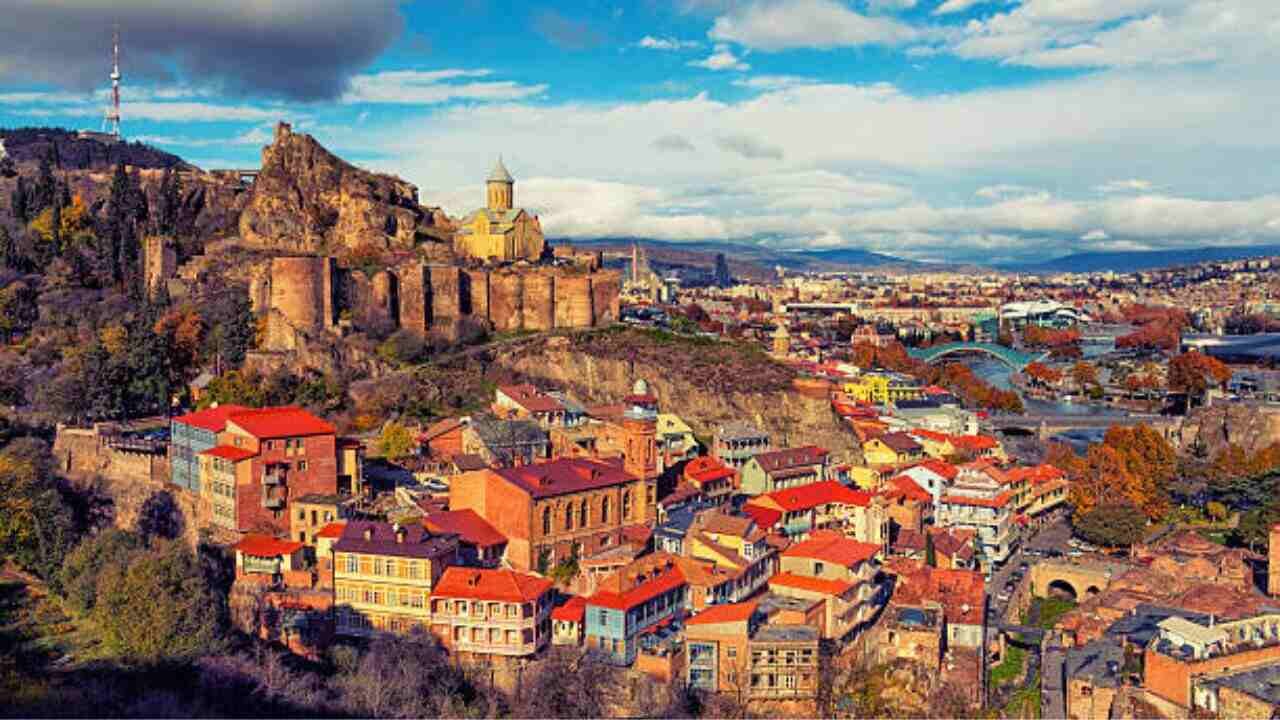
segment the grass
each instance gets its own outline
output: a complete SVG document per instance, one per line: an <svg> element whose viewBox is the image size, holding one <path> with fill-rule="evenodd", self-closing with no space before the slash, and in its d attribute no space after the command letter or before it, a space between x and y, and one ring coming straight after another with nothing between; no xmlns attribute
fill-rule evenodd
<svg viewBox="0 0 1280 720"><path fill-rule="evenodd" d="M1030 685L1015 692L1011 697L1001 713L1002 717L1033 718L1037 719L1041 717L1041 686L1040 679L1037 673Z"/></svg>
<svg viewBox="0 0 1280 720"><path fill-rule="evenodd" d="M1076 603L1069 600L1052 597L1037 597L1032 599L1032 603L1027 612L1024 621L1033 621L1035 625L1045 630L1052 629L1062 616L1076 607Z"/></svg>
<svg viewBox="0 0 1280 720"><path fill-rule="evenodd" d="M1026 657L1026 651L1014 645L1007 644L1005 655L1000 663L989 670L989 686L994 688L1015 680L1022 672Z"/></svg>
<svg viewBox="0 0 1280 720"><path fill-rule="evenodd" d="M1202 529L1196 531L1200 536L1216 544L1226 546L1228 543L1228 531L1220 530L1212 530Z"/></svg>

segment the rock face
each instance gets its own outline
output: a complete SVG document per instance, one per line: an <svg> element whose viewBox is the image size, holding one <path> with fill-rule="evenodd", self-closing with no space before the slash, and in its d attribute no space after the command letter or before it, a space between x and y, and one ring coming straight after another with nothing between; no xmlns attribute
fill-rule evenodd
<svg viewBox="0 0 1280 720"><path fill-rule="evenodd" d="M664 411L675 413L688 423L700 437L710 437L718 426L734 421L751 421L769 431L778 446L816 444L828 448L840 459L849 459L855 456L854 437L840 423L832 411L828 400L809 397L793 391L758 393L720 393L694 385L662 369L620 360L598 358L579 352L556 347L554 342L535 349L494 358L497 364L522 376L543 380L552 385L569 390L587 402L596 403L618 402L630 393L635 379L645 379Z"/></svg>
<svg viewBox="0 0 1280 720"><path fill-rule="evenodd" d="M1280 408L1239 404L1226 404L1196 409L1184 420L1178 434L1183 448L1203 447L1211 457L1228 444L1237 444L1251 454L1280 441Z"/></svg>
<svg viewBox="0 0 1280 720"><path fill-rule="evenodd" d="M301 254L336 254L369 244L383 249L410 249L419 238L445 239L450 231L447 218L440 210L419 206L417 187L397 178L358 169L329 152L309 135L293 133L287 123L279 124L273 144L263 149L262 164L248 203L239 219L241 243L258 248Z"/></svg>

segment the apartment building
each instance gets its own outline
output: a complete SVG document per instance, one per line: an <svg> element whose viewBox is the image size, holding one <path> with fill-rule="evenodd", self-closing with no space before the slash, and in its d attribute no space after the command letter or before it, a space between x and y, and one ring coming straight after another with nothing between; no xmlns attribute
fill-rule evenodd
<svg viewBox="0 0 1280 720"><path fill-rule="evenodd" d="M404 634L416 630L426 631L430 625L430 595L446 568L456 563L458 545L457 536L432 534L421 525L400 526L389 523L353 520L347 523L339 540L333 544L334 589L336 630L339 635L370 636L383 632Z"/></svg>
<svg viewBox="0 0 1280 720"><path fill-rule="evenodd" d="M552 636L551 615L554 597L554 586L550 581L540 577L503 569L448 567L431 591L431 630L447 648L454 652L518 657L536 654L548 644Z"/></svg>

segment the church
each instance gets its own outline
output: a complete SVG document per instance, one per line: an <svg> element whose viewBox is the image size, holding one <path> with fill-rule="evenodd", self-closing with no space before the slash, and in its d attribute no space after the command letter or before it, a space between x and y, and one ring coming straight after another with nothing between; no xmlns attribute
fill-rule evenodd
<svg viewBox="0 0 1280 720"><path fill-rule="evenodd" d="M538 218L522 209L513 207L514 193L514 180L500 158L486 181L487 193L487 206L474 211L461 221L454 240L454 250L459 256L494 262L510 262L519 260L538 261L546 251L546 243Z"/></svg>

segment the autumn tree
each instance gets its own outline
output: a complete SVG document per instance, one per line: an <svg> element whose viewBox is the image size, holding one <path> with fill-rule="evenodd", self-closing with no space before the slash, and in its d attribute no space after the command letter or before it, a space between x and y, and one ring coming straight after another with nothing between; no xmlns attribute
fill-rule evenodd
<svg viewBox="0 0 1280 720"><path fill-rule="evenodd" d="M1077 470L1077 475L1071 477L1069 496L1076 514L1084 514L1101 504L1115 504L1127 499L1135 480L1128 470L1124 457L1112 447L1102 444L1092 444L1088 449L1083 463Z"/></svg>
<svg viewBox="0 0 1280 720"><path fill-rule="evenodd" d="M1170 360L1168 368L1168 384L1171 391L1185 393L1192 402L1200 401L1211 386L1223 387L1230 379L1232 374L1230 369L1220 361L1197 351L1191 351L1176 356Z"/></svg>
<svg viewBox="0 0 1280 720"><path fill-rule="evenodd" d="M1044 386L1050 386L1058 384L1063 378L1062 372L1037 361L1027 365L1023 372L1037 384Z"/></svg>
<svg viewBox="0 0 1280 720"><path fill-rule="evenodd" d="M20 567L56 585L58 572L65 556L75 541L75 529L73 519L56 481L47 447L40 441L33 438L19 438L8 443L0 452L0 558L11 559Z"/></svg>
<svg viewBox="0 0 1280 720"><path fill-rule="evenodd" d="M413 435L403 424L393 421L385 424L379 437L378 446L383 456L392 460L400 459L409 456L413 451L416 445Z"/></svg>
<svg viewBox="0 0 1280 720"><path fill-rule="evenodd" d="M109 567L128 563L133 555L145 547L142 537L133 532L113 527L109 527L79 543L66 557L60 570L62 596L72 611L83 617L89 616L96 605L99 580L104 571Z"/></svg>
<svg viewBox="0 0 1280 720"><path fill-rule="evenodd" d="M1098 378L1097 367L1091 363L1082 360L1075 363L1070 370L1070 375L1073 381L1079 388L1084 389L1098 384Z"/></svg>
<svg viewBox="0 0 1280 720"><path fill-rule="evenodd" d="M1163 515L1168 509L1168 485L1173 479L1178 469L1178 458L1175 450L1161 434L1144 423L1133 427L1111 426L1104 438L1104 444L1118 452L1124 462L1130 481L1126 493L1128 502L1141 509L1148 518L1154 519Z"/></svg>

